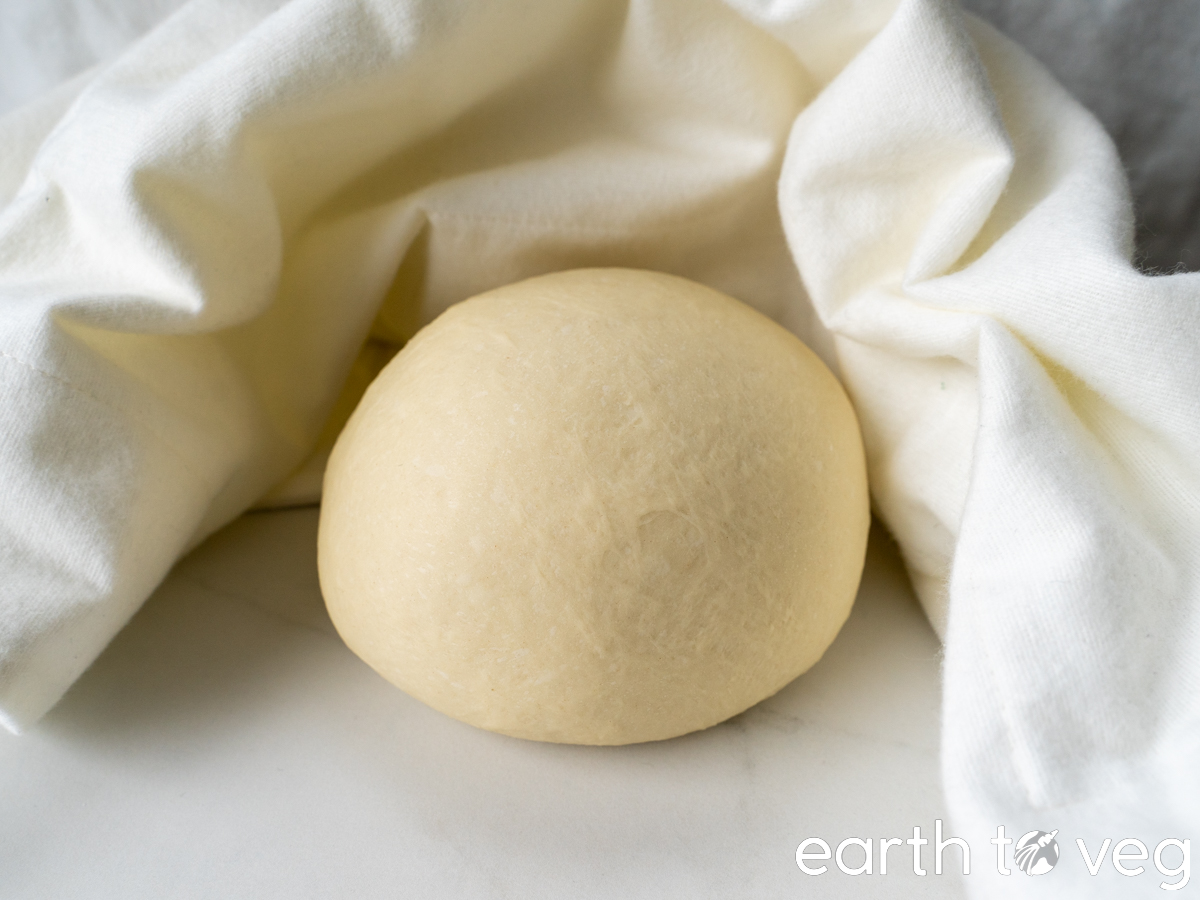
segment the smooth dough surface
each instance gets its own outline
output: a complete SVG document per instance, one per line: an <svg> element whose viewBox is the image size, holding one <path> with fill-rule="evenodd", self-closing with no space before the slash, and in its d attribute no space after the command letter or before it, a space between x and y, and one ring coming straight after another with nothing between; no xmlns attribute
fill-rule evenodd
<svg viewBox="0 0 1200 900"><path fill-rule="evenodd" d="M524 738L586 744L617 744L664 739L717 724L776 692L818 660L846 619L861 575L869 521L864 455L855 415L839 383L814 354L783 327L719 292L674 276L624 269L590 269L542 276L489 292L454 306L418 334L377 377L337 441L325 478L319 537L320 582L334 623L349 647L392 683L438 710L479 727Z"/></svg>

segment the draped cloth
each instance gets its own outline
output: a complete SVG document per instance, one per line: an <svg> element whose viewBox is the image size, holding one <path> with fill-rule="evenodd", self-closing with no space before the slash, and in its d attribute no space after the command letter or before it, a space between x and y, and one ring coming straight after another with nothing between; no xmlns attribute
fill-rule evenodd
<svg viewBox="0 0 1200 900"><path fill-rule="evenodd" d="M1035 61L992 29L945 0L630 0L408 0L192 0L113 58L29 99L0 119L0 719L13 731L30 727L85 669L186 550L254 504L316 499L323 454L356 393L397 346L453 302L526 276L581 266L629 266L673 272L726 291L790 327L824 357L846 384L862 423L875 509L898 540L921 602L945 643L942 768L952 824L977 852L968 886L975 895L1129 896L1162 880L1089 876L1080 864L1042 880L991 874L987 842L996 828L1057 830L1066 855L1073 839L1190 837L1200 818L1200 482L1200 274L1144 275L1131 266L1133 222L1125 176L1104 130Z"/></svg>

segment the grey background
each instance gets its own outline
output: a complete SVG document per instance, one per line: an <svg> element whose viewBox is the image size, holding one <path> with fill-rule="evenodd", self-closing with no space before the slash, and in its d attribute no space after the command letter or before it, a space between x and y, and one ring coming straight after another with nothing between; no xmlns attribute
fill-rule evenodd
<svg viewBox="0 0 1200 900"><path fill-rule="evenodd" d="M1129 174L1138 218L1138 264L1148 272L1200 270L1200 0L964 0L965 6L1023 45L1099 118L1114 139Z"/></svg>

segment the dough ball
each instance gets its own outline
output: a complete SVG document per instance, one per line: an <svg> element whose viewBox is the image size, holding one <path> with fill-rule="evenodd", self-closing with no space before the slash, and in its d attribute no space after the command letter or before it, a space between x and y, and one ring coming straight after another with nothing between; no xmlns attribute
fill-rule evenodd
<svg viewBox="0 0 1200 900"><path fill-rule="evenodd" d="M677 277L642 271L597 268L551 274L491 291L456 305L419 333L376 378L336 443L325 478L319 537L320 580L330 615L348 646L387 679L437 710L482 728L524 738L584 744L619 744L664 739L717 724L776 692L819 659L849 614L862 570L869 519L864 457L855 415L838 381L803 343L773 321L721 293Z"/></svg>

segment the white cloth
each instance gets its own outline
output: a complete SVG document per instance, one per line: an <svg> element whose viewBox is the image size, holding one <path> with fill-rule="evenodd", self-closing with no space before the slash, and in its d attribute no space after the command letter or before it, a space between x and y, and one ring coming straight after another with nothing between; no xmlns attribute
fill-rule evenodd
<svg viewBox="0 0 1200 900"><path fill-rule="evenodd" d="M861 414L876 507L899 540L925 608L945 639L944 779L957 830L977 849L971 888L978 896L1009 896L1018 888L1065 897L1159 890L1155 870L1137 880L1065 866L1049 880L996 876L985 851L995 827L1059 829L1065 857L1074 838L1199 837L1200 784L1191 763L1200 747L1200 358L1200 275L1141 276L1130 265L1132 221L1122 169L1099 125L1019 49L945 0L839 3L832 0L698 0L446 2L194 0L115 58L9 112L0 126L0 717L14 731L34 722L88 665L184 550L260 498L308 455L364 340L398 343L453 301L545 270L616 264L672 271L728 291L791 327L838 368Z"/></svg>
<svg viewBox="0 0 1200 900"><path fill-rule="evenodd" d="M1078 99L1095 114L1115 142L1129 178L1135 202L1137 233L1136 264L1145 271L1200 270L1200 159L1194 149L1200 145L1200 13L1195 0L1103 0L964 0L964 6L994 25L1034 55Z"/></svg>

